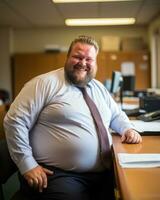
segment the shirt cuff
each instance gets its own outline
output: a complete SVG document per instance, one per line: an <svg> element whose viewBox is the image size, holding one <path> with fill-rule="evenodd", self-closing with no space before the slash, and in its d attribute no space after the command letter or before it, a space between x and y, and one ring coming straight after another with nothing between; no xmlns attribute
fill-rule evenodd
<svg viewBox="0 0 160 200"><path fill-rule="evenodd" d="M38 164L33 157L28 157L30 158L26 158L21 161L18 165L19 170L22 175L28 171L38 166Z"/></svg>

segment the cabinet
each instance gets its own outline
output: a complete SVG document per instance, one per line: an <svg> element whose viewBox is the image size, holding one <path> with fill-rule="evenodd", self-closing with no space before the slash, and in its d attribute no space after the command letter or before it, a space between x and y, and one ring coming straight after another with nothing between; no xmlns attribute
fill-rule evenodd
<svg viewBox="0 0 160 200"><path fill-rule="evenodd" d="M20 91L24 84L32 78L43 73L46 73L50 71L64 66L65 61L66 53L34 53L30 54L17 54L13 56L12 61L12 85L13 97L15 97Z"/></svg>
<svg viewBox="0 0 160 200"><path fill-rule="evenodd" d="M12 59L12 78L13 98L17 95L24 84L26 82L35 76L44 73L51 71L64 66L65 61L67 53L26 53L24 54L15 54ZM100 52L97 59L98 69L97 73L96 78L102 82L103 82L107 79L111 79L113 69L115 70L121 71L121 64L124 62L133 62L135 66L136 82L136 89L145 89L150 87L151 82L150 77L150 73L149 54L146 52Z"/></svg>

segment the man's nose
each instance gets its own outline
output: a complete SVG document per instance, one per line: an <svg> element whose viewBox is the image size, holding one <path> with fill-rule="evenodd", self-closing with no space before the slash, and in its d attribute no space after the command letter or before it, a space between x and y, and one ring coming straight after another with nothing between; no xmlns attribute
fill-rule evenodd
<svg viewBox="0 0 160 200"><path fill-rule="evenodd" d="M86 66L86 60L84 59L83 58L80 62L82 66Z"/></svg>

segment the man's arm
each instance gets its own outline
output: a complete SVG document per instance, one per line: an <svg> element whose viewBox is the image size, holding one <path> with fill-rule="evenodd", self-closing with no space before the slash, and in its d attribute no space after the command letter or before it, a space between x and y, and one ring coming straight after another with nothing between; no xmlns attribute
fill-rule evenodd
<svg viewBox="0 0 160 200"><path fill-rule="evenodd" d="M125 143L140 143L142 142L142 138L138 132L134 130L132 125L128 117L120 108L110 95L108 93L108 100L110 109L112 113L112 115L110 125L111 128L122 136L122 142Z"/></svg>
<svg viewBox="0 0 160 200"><path fill-rule="evenodd" d="M7 141L10 153L13 160L19 169L21 173L27 181L29 185L39 189L40 193L47 185L47 175L53 174L52 172L38 165L38 164L34 157L33 158L32 148L30 145L29 137L30 131L34 125L43 107L46 102L46 98L49 94L47 87L48 86L41 81L37 81L34 79L25 85L25 86L21 91L12 104L8 112L5 117L4 121L4 125L6 136Z"/></svg>

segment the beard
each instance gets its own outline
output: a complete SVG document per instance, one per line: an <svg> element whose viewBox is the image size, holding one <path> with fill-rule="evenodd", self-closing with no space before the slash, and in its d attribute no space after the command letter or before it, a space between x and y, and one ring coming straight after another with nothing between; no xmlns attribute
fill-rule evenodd
<svg viewBox="0 0 160 200"><path fill-rule="evenodd" d="M86 69L79 64L73 65L75 66L70 67L70 64L66 63L65 66L65 75L68 80L73 84L79 87L83 87L87 85L95 76L96 73L95 72L90 70L90 67L87 71L87 66Z"/></svg>

